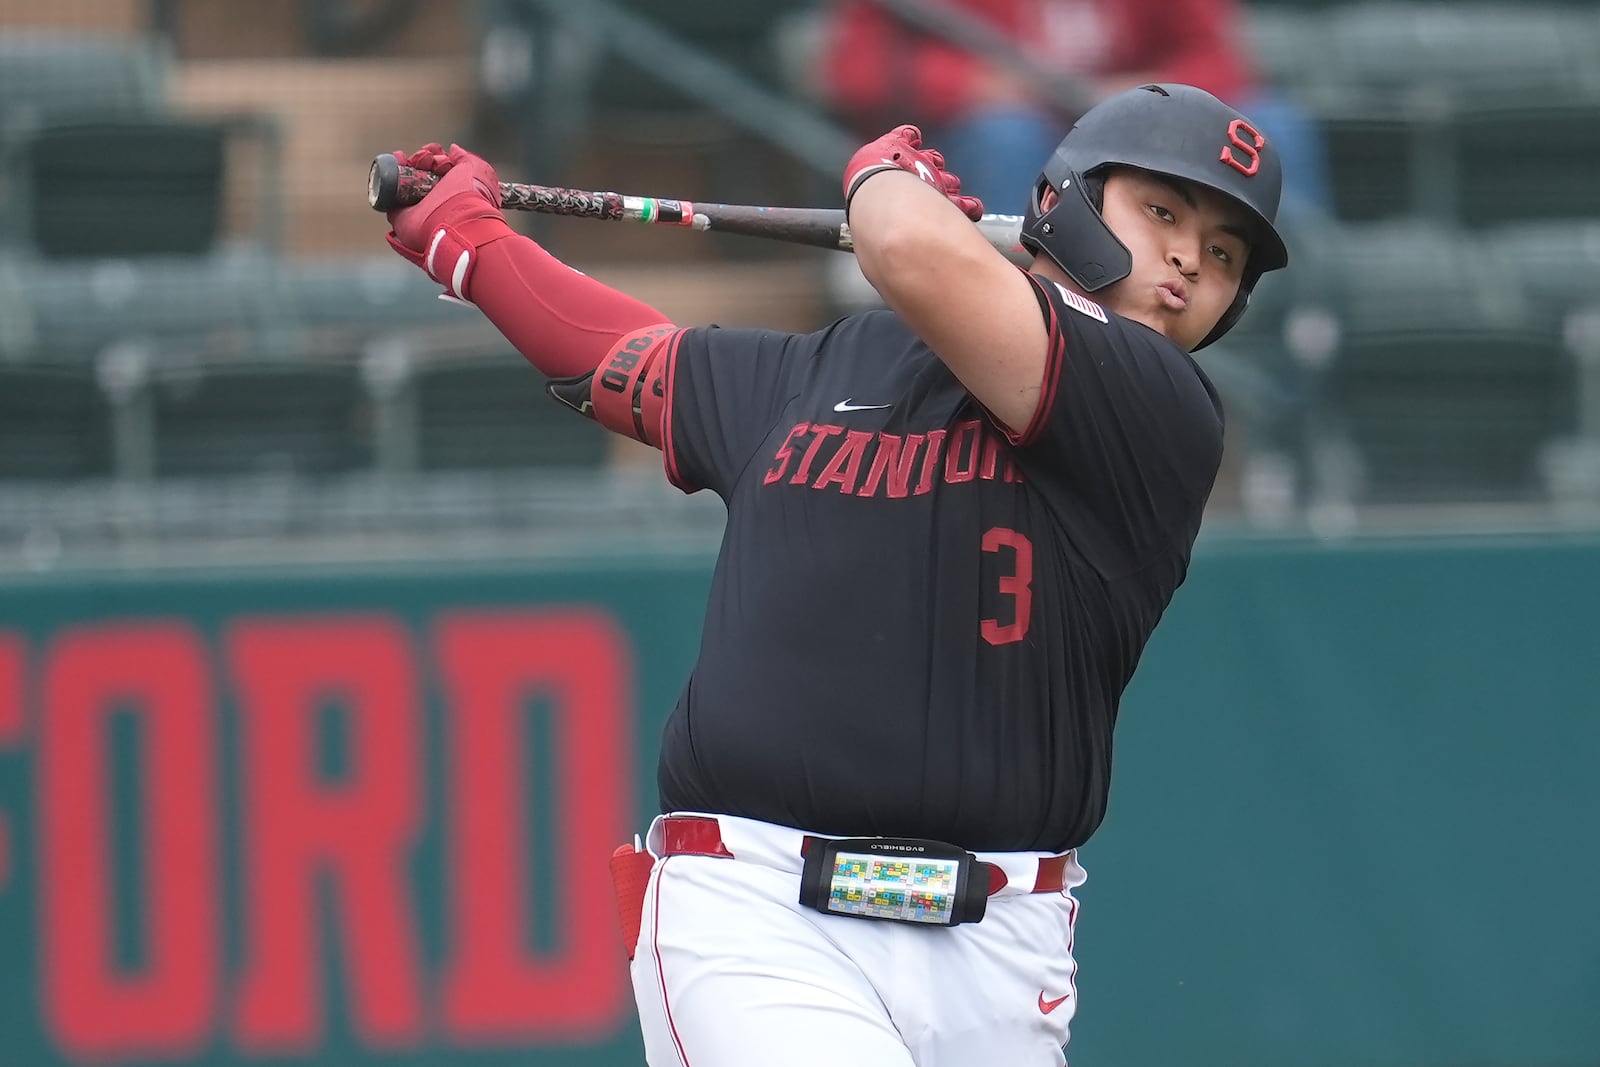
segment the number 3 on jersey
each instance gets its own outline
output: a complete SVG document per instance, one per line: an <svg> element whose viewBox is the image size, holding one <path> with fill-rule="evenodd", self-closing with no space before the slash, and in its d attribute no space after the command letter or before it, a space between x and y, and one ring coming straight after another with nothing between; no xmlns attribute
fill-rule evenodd
<svg viewBox="0 0 1600 1067"><path fill-rule="evenodd" d="M1014 565L1010 574L1001 574L998 583L998 592L1013 598L1012 621L1003 625L995 618L981 619L981 636L990 644L995 646L1021 641L1028 629L1031 612L1031 582L1033 567L1033 551L1031 543L1027 537L1009 528L995 527L986 531L980 545L985 553L1000 553L1002 549L1010 549L1014 554Z"/></svg>

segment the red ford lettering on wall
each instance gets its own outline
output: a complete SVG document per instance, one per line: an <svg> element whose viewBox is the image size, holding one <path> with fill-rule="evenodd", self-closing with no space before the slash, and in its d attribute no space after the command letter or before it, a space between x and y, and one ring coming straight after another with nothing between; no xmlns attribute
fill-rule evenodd
<svg viewBox="0 0 1600 1067"><path fill-rule="evenodd" d="M602 614L582 608L559 611L460 613L443 617L435 628L435 652L450 712L453 743L446 784L453 798L448 834L454 883L449 912L451 955L442 989L445 1026L466 1043L537 1037L592 1038L611 1032L626 1015L628 996L608 866L610 851L627 837L632 812L631 665L624 635ZM540 785L555 807L558 869L550 879L561 938L557 950L542 957L530 952L525 903L533 892L532 874L525 860L527 787ZM554 783L530 783L520 755L528 701L546 697L553 707Z"/></svg>
<svg viewBox="0 0 1600 1067"><path fill-rule="evenodd" d="M45 1025L61 1048L76 1058L137 1058L194 1055L204 1047L219 985L218 853L213 814L219 805L214 768L215 735L205 649L197 633L183 623L146 621L81 627L60 633L43 663L36 777L42 1004ZM134 717L142 741L139 807L144 959L136 970L120 969L116 962L108 756L110 719L119 713Z"/></svg>
<svg viewBox="0 0 1600 1067"><path fill-rule="evenodd" d="M294 1052L315 1049L322 1035L324 952L342 951L350 979L353 1023L368 1045L380 1048L412 1044L424 1029L417 919L408 872L420 825L417 683L406 632L390 617L362 616L322 619L245 620L231 627L224 638L241 718L244 967L235 1008L238 1042L249 1051ZM318 712L331 704L345 714L350 766L344 780L329 780L318 772ZM324 947L319 937L318 888L324 878L332 891L342 943Z"/></svg>
<svg viewBox="0 0 1600 1067"><path fill-rule="evenodd" d="M25 729L24 690L26 655L26 643L20 634L8 631L0 631L0 749L14 748L22 742Z"/></svg>
<svg viewBox="0 0 1600 1067"><path fill-rule="evenodd" d="M449 613L427 632L440 680L439 746L428 750L417 636L390 613L241 618L222 628L218 650L183 621L127 620L58 630L31 665L23 635L0 630L0 761L32 748L37 793L32 806L40 1026L65 1060L110 1063L230 1056L295 1057L328 1050L328 1017L335 1014L362 1050L389 1051L605 1039L626 1023L630 1001L609 883L609 851L633 831L632 665L627 636L603 612L582 608ZM534 781L526 738L534 705L549 710L548 781ZM11 813L0 810L0 891L19 889L21 863L9 864ZM422 888L442 890L443 913L422 913L417 898ZM528 845L533 825L551 827L535 849L552 869L535 869ZM437 959L422 953L428 921L442 921ZM423 834L437 835L436 865L418 866ZM347 1005L330 1004L329 975L338 974ZM548 935L537 939L529 916L552 917ZM425 799L441 793L445 806L430 820Z"/></svg>

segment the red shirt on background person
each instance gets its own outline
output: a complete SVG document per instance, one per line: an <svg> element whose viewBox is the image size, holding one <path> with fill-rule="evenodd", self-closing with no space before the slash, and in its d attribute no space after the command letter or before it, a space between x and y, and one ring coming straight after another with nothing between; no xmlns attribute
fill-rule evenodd
<svg viewBox="0 0 1600 1067"><path fill-rule="evenodd" d="M1241 7L1233 0L941 0L947 6L984 21L1050 70L1079 75L1099 98L1145 82L1181 82L1196 85L1231 103L1256 92L1256 76L1240 47ZM823 93L829 103L852 120L874 127L886 115L904 116L911 105L925 123L942 125L960 118L970 108L1039 101L1020 75L995 69L988 61L959 45L909 27L871 0L840 0L831 12L824 45Z"/></svg>

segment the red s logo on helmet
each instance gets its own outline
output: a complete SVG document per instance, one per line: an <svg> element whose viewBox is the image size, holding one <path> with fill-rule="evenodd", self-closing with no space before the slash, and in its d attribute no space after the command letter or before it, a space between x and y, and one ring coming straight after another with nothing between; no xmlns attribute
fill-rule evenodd
<svg viewBox="0 0 1600 1067"><path fill-rule="evenodd" d="M1260 155L1259 150L1265 146L1267 140L1250 123L1243 119L1233 119L1228 128L1228 143L1223 146L1220 157L1221 162L1234 167L1246 176L1256 175L1260 165ZM1238 155L1243 152L1248 159L1248 163ZM1249 140L1241 138L1242 132Z"/></svg>

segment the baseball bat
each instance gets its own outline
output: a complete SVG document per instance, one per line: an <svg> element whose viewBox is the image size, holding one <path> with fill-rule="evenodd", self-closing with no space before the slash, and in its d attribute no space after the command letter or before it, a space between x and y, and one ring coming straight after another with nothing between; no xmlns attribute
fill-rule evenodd
<svg viewBox="0 0 1600 1067"><path fill-rule="evenodd" d="M750 206L695 202L508 182L500 182L503 209L611 221L627 221L741 235L849 252L855 249L843 209ZM435 175L402 165L392 153L375 157L369 171L368 202L374 210L385 212L419 202L433 186ZM1013 261L1026 265L1032 258L1020 245L1021 216L987 214L975 225L991 244Z"/></svg>

